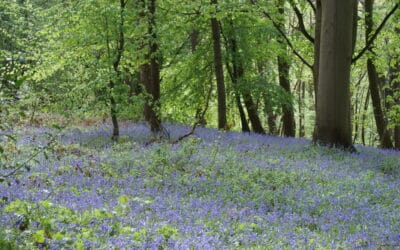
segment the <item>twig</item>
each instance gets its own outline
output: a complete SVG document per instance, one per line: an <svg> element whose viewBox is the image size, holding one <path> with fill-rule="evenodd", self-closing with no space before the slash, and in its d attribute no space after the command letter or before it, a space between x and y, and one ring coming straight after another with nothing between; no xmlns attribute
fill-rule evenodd
<svg viewBox="0 0 400 250"><path fill-rule="evenodd" d="M7 178L13 175L18 171L24 167L25 167L27 163L31 161L37 156L38 156L41 151L42 150L37 150L35 153L30 156L27 160L22 163L17 164L13 170L9 173L5 175L1 175L0 178Z"/></svg>
<svg viewBox="0 0 400 250"><path fill-rule="evenodd" d="M212 85L211 83L207 96L206 101L206 105L199 117L199 111L196 112L196 117L197 119L193 125L191 130L187 133L179 137L179 138L172 142L172 144L175 144L179 142L193 134L198 125L202 123L200 121L204 120L204 117L209 107L209 103L211 98L212 90Z"/></svg>

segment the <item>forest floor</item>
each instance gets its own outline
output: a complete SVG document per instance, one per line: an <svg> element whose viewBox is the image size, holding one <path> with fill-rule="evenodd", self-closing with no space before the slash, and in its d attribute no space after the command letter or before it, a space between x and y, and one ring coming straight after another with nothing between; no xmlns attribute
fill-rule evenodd
<svg viewBox="0 0 400 250"><path fill-rule="evenodd" d="M221 132L212 129L198 128L194 135L176 144L165 142L146 143L153 137L144 124L124 123L121 127L122 135L118 143L110 141L111 128L105 125L73 128L64 130L61 134L52 129L27 127L19 132L18 143L23 150L16 155L21 161L32 152L32 148L46 143L47 134L56 133L57 143L47 157L40 155L38 161L29 163L19 174L0 180L0 249L36 249L220 249L244 248L267 249L355 249L393 249L400 246L400 152L357 146L357 154L312 145L309 140L256 135L233 132ZM187 126L167 125L172 141L191 129ZM7 174L8 169L0 169L0 174Z"/></svg>

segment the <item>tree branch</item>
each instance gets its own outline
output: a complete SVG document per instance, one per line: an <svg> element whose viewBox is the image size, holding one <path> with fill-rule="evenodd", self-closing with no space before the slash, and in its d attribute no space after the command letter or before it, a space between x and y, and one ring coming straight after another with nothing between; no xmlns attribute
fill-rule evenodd
<svg viewBox="0 0 400 250"><path fill-rule="evenodd" d="M309 34L305 27L303 16L303 15L299 9L297 7L293 0L290 0L289 2L297 17L299 24L299 29L304 36L312 43L314 44L315 39Z"/></svg>
<svg viewBox="0 0 400 250"><path fill-rule="evenodd" d="M280 28L278 23L274 21L270 14L268 12L264 11L261 12L264 14L265 18L266 17L271 21L273 25L282 37L283 37L287 44L295 55L309 68L312 70L313 70L313 66L296 50L290 40L286 35L282 29ZM256 0L250 0L250 2L254 5L258 4L257 3Z"/></svg>
<svg viewBox="0 0 400 250"><path fill-rule="evenodd" d="M353 58L351 62L354 63L359 59L365 54L365 52L369 50L373 44L375 40L383 28L390 17L395 13L399 6L399 4L395 4L395 5L388 14L387 14L373 34L366 43L365 47L354 57Z"/></svg>
<svg viewBox="0 0 400 250"><path fill-rule="evenodd" d="M313 10L315 14L316 12L316 7L314 3L310 0L307 0L307 1Z"/></svg>
<svg viewBox="0 0 400 250"><path fill-rule="evenodd" d="M204 110L203 108L202 112L199 108L196 112L196 120L194 124L193 125L191 130L185 134L179 137L179 138L172 142L172 144L176 144L193 134L198 126L204 121L204 117L209 107L209 105L213 88L211 83L210 86L208 93L207 94Z"/></svg>

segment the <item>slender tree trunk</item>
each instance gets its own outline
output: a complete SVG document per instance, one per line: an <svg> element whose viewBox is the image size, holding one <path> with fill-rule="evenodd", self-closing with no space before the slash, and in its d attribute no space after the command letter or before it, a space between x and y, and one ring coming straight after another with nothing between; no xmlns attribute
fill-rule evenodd
<svg viewBox="0 0 400 250"><path fill-rule="evenodd" d="M274 113L271 101L268 97L264 97L264 114L267 118L268 128L268 134L273 135L277 135L276 116L276 114ZM264 75L264 71L263 67L261 63L258 63L257 67L258 69L258 73L262 76Z"/></svg>
<svg viewBox="0 0 400 250"><path fill-rule="evenodd" d="M322 9L321 0L316 0L316 8L315 19L314 50L314 56L313 73L314 93L315 102L315 106L317 106L318 81L319 69L319 65L320 57L319 59L320 51L321 30L322 13Z"/></svg>
<svg viewBox="0 0 400 250"><path fill-rule="evenodd" d="M390 66L389 73L390 77L389 80L391 96L393 97L394 103L396 105L400 105L400 53L397 53L392 55L392 60L394 60L394 63L391 63L391 68ZM397 120L395 122L393 131L394 135L393 137L394 141L394 146L396 150L400 150L400 125ZM395 29L396 36L397 42L400 38L400 28L398 25ZM400 20L400 15L397 15L395 21L399 22ZM392 108L393 102L392 104L388 103L388 108Z"/></svg>
<svg viewBox="0 0 400 250"><path fill-rule="evenodd" d="M366 145L365 138L365 124L367 116L367 113L369 105L370 93L369 89L368 88L365 100L364 105L362 116L361 131L362 144L365 146Z"/></svg>
<svg viewBox="0 0 400 250"><path fill-rule="evenodd" d="M230 69L229 64L229 62L227 62L227 67L232 83L233 89L234 87L234 92L236 104L239 112L241 123L242 132L250 132L250 128L247 121L245 112L241 102L241 98L238 83L238 73L237 66L234 61L236 59L232 58L232 62L233 66L231 67L234 69ZM234 53L232 53L232 57L234 56Z"/></svg>
<svg viewBox="0 0 400 250"><path fill-rule="evenodd" d="M298 98L299 120L299 137L301 138L305 136L305 126L304 122L305 118L304 113L304 107L303 109L305 98L305 82L304 82L300 80L298 82L298 86L297 90Z"/></svg>
<svg viewBox="0 0 400 250"><path fill-rule="evenodd" d="M269 134L272 135L277 135L278 133L277 127L276 124L276 116L272 111L268 111L267 113L267 117L269 130Z"/></svg>
<svg viewBox="0 0 400 250"><path fill-rule="evenodd" d="M146 11L141 14L141 16L147 18L148 28L148 33L150 36L150 38L145 46L149 48L149 52L145 55L146 63L140 66L140 79L141 83L145 86L146 94L146 98L144 106L144 116L146 120L149 124L152 132L157 133L161 131L161 123L158 112L160 111L160 66L158 60L158 49L156 29L156 21L155 17L156 11L156 0L150 0L147 5L147 1L142 1L143 6L144 10L146 7L148 13L146 16Z"/></svg>
<svg viewBox="0 0 400 250"><path fill-rule="evenodd" d="M315 8L316 6L315 15L315 22L314 43L314 55L313 72L314 94L314 102L315 112L317 112L318 100L318 93L319 75L320 57L321 35L322 13L322 5L321 0L316 0L316 3ZM317 121L315 119L315 125L313 133L313 140L316 141L316 136L317 124L316 126Z"/></svg>
<svg viewBox="0 0 400 250"><path fill-rule="evenodd" d="M283 114L282 118L283 122L283 135L287 137L295 137L295 122L294 117L293 106L290 104L285 103L282 107ZM284 58L280 56L278 58L278 62L279 82L281 87L290 95L291 95L291 91L289 77L289 70L290 66L287 62L285 58Z"/></svg>
<svg viewBox="0 0 400 250"><path fill-rule="evenodd" d="M305 131L305 113L304 108L305 104L306 90L306 83L304 82L302 82L302 111L300 115L301 115L303 122L301 126L300 127L300 137L304 137L306 136Z"/></svg>
<svg viewBox="0 0 400 250"><path fill-rule="evenodd" d="M245 112L241 102L240 93L238 87L238 80L236 74L235 74L232 72L230 72L230 75L232 83L234 90L235 99L236 105L238 109L241 122L242 133L243 132L250 132L250 128L247 121Z"/></svg>
<svg viewBox="0 0 400 250"><path fill-rule="evenodd" d="M243 107L241 103L240 95L237 91L235 94L236 104L238 108L241 121L242 132L250 132L250 128L247 121L245 113Z"/></svg>
<svg viewBox="0 0 400 250"><path fill-rule="evenodd" d="M251 124L254 132L261 134L265 134L265 131L263 127L260 119L258 115L257 109L250 92L250 90L245 87L241 88L244 101ZM229 42L232 55L233 73L235 79L235 83L237 86L238 81L244 77L244 70L238 50L237 42L235 37L231 37ZM231 28L234 29L234 27Z"/></svg>
<svg viewBox="0 0 400 250"><path fill-rule="evenodd" d="M125 48L125 35L123 30L125 19L124 15L126 3L124 0L120 0L120 22L118 26L118 34L117 49L114 61L113 62L113 69L117 76L117 81L122 83L122 76L121 72L119 68L121 59ZM119 136L119 126L117 116L117 104L113 95L113 90L115 86L115 80L111 79L109 82L109 87L111 91L110 96L110 113L113 126L113 130L112 137L113 140L117 140ZM107 46L108 56L111 57L110 40L109 35L107 30ZM106 18L107 25L108 27L108 21Z"/></svg>
<svg viewBox="0 0 400 250"><path fill-rule="evenodd" d="M358 122L354 122L354 129L353 144L355 143L358 137L359 131L359 122L357 121ZM358 117L359 102L357 101L354 104L353 117ZM358 101L358 96L357 94L356 98Z"/></svg>
<svg viewBox="0 0 400 250"><path fill-rule="evenodd" d="M395 149L400 150L400 126L398 125L396 125L394 129L394 137L395 145Z"/></svg>
<svg viewBox="0 0 400 250"><path fill-rule="evenodd" d="M318 82L318 89L316 142L324 145L341 147L353 150L351 131L350 106L350 69L352 52L353 34L353 11L356 0L338 0L334 1L328 0L322 0L322 14L320 60Z"/></svg>
<svg viewBox="0 0 400 250"><path fill-rule="evenodd" d="M226 96L224 78L223 66L222 62L221 41L221 31L217 17L213 17L211 20L212 35L214 52L214 60L215 72L217 84L218 108L218 129L227 129L226 104ZM217 5L219 1L215 0L211 0L211 5Z"/></svg>
<svg viewBox="0 0 400 250"><path fill-rule="evenodd" d="M375 120L378 133L380 139L380 143L382 148L394 148L390 137L390 134L387 129L387 121L382 108L380 92L381 92L380 88L381 84L379 83L380 79L373 60L371 57L367 59L367 67L369 82L369 87L372 101ZM367 42L373 31L373 8L374 0L365 0L365 16L366 38ZM372 49L369 50L372 52Z"/></svg>
<svg viewBox="0 0 400 250"><path fill-rule="evenodd" d="M290 95L291 95L290 81L289 76L290 65L286 58L286 55L278 55L278 62L279 82L281 87ZM282 118L283 122L283 132L284 136L291 137L295 137L295 122L293 108L292 104L285 104L282 106L283 116ZM285 13L284 8L285 0L278 0L278 10L281 16L279 23L280 28L283 30L285 29L284 21L285 19L284 17ZM282 45L285 51L286 51L286 45ZM281 40L281 44L285 44L285 42Z"/></svg>
<svg viewBox="0 0 400 250"><path fill-rule="evenodd" d="M198 30L196 29L194 30L190 33L190 36L191 48L193 54L195 52L199 42L199 36L200 34Z"/></svg>
<svg viewBox="0 0 400 250"><path fill-rule="evenodd" d="M261 134L265 134L265 131L263 127L260 119L258 115L257 109L252 97L249 91L244 91L243 95L244 101L251 124L254 132L257 133Z"/></svg>

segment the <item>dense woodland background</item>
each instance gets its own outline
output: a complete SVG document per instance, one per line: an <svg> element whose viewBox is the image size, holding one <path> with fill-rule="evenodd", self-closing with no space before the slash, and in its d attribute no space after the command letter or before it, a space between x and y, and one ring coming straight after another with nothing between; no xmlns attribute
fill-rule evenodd
<svg viewBox="0 0 400 250"><path fill-rule="evenodd" d="M113 124L113 138L117 140L119 133L118 120L147 120L152 131L160 138L167 137L169 132L163 127L163 122L204 125L221 129L294 137L307 137L324 144L351 148L354 143L400 149L400 14L398 1L386 0L341 1L283 0L270 1L244 0L179 1L165 0L119 0L73 1L9 0L0 2L0 75L1 127L5 131L21 121L33 124L42 124L56 115L66 116L68 122L97 117Z"/></svg>

